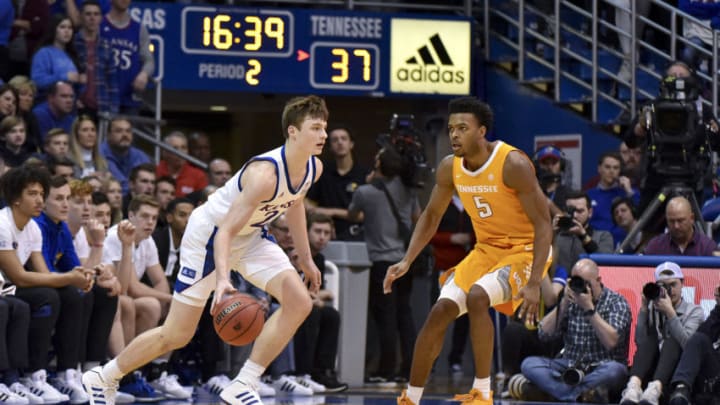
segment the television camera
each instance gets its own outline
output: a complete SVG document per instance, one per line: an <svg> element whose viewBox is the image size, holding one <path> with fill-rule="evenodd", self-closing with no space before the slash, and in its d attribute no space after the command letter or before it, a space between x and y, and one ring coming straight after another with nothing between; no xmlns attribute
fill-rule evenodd
<svg viewBox="0 0 720 405"><path fill-rule="evenodd" d="M389 129L389 133L378 135L376 142L380 147L391 147L400 154L402 158L403 168L401 176L404 184L419 188L423 188L431 170L427 163L423 144L420 137L421 133L415 128L414 121L414 116L410 114L393 114L390 121Z"/></svg>
<svg viewBox="0 0 720 405"><path fill-rule="evenodd" d="M703 230L702 217L699 203L695 195L702 192L706 178L711 168L712 156L710 136L717 136L717 123L713 120L706 120L702 113L702 102L699 97L700 87L694 76L680 77L670 75L661 80L659 97L643 108L638 123L646 132L648 165L646 176L643 180L643 190L656 190L651 184L660 184L654 197L634 226L615 251L622 254L639 232L652 220L662 207L665 200L678 195L685 196L689 200L699 228Z"/></svg>
<svg viewBox="0 0 720 405"><path fill-rule="evenodd" d="M709 166L711 159L711 151L707 137L710 130L709 124L705 124L698 108L699 86L694 76L680 78L673 76L668 76L660 82L660 96L642 110L641 122L647 131L649 162L653 171L671 181L680 181L689 185L698 181L698 174L704 173Z"/></svg>

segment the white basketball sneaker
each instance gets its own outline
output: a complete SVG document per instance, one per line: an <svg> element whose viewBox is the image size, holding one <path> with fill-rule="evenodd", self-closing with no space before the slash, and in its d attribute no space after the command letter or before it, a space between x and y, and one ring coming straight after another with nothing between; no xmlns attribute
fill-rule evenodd
<svg viewBox="0 0 720 405"><path fill-rule="evenodd" d="M239 379L234 379L230 384L221 391L220 395L221 399L231 405L264 405L255 387Z"/></svg>
<svg viewBox="0 0 720 405"><path fill-rule="evenodd" d="M20 379L20 382L34 394L42 398L44 404L55 404L63 402L67 402L70 400L69 396L61 393L47 382L47 375L46 370L42 369L33 373L29 378L25 377Z"/></svg>
<svg viewBox="0 0 720 405"><path fill-rule="evenodd" d="M309 396L313 396L313 390L300 384L293 379L285 375L283 375L273 382L273 387L278 394L282 393L286 395Z"/></svg>
<svg viewBox="0 0 720 405"><path fill-rule="evenodd" d="M118 383L115 381L106 381L102 375L102 366L97 366L85 372L82 376L82 383L86 391L90 398L90 405L115 405L115 400L118 387Z"/></svg>

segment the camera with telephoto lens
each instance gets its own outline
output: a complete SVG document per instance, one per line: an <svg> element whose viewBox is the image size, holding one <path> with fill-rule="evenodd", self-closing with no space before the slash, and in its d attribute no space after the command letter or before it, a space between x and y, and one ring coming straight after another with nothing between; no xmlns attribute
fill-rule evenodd
<svg viewBox="0 0 720 405"><path fill-rule="evenodd" d="M579 294L588 293L588 282L580 276L572 276L568 284L569 287L574 293Z"/></svg>
<svg viewBox="0 0 720 405"><path fill-rule="evenodd" d="M421 132L415 128L414 121L414 116L410 114L393 114L390 121L389 133L378 135L376 142L378 146L382 148L390 146L399 153L402 159L403 170L401 176L403 183L414 187L423 188L432 168L428 166L423 144L421 138Z"/></svg>
<svg viewBox="0 0 720 405"><path fill-rule="evenodd" d="M569 205L566 209L566 216L560 216L557 223L559 230L563 231L567 231L574 226L574 217L575 207Z"/></svg>
<svg viewBox="0 0 720 405"><path fill-rule="evenodd" d="M590 364L575 364L571 363L561 374L561 378L564 383L571 386L575 386L579 384L583 381L584 377L592 371L594 367Z"/></svg>
<svg viewBox="0 0 720 405"><path fill-rule="evenodd" d="M651 282L644 285L642 292L645 297L648 301L652 301L665 296L669 296L671 291L671 287L669 285Z"/></svg>

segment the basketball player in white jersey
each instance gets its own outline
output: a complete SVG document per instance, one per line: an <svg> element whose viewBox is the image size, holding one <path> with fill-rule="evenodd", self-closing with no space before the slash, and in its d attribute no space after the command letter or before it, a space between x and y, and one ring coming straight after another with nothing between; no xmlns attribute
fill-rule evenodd
<svg viewBox="0 0 720 405"><path fill-rule="evenodd" d="M82 382L91 399L91 405L113 405L118 382L121 377L164 353L184 346L191 340L208 297L214 289L215 295L213 306L218 304L224 295L235 291L229 280L230 269L239 271L244 278L273 295L282 305L267 321L261 333L256 340L249 358L234 380L221 392L221 399L233 405L262 405L256 389L260 377L270 363L287 344L313 307L309 292L317 293L321 283L320 273L311 258L307 235L303 197L322 172L322 164L314 155L320 154L327 136L326 131L328 112L323 99L313 96L291 99L285 106L282 117L282 124L286 141L284 146L250 159L226 184L211 195L206 203L192 212L181 245L181 266L168 316L163 325L139 335L114 359L102 367L93 368L83 375ZM307 288L280 247L267 239L263 227L284 212L298 253Z"/></svg>

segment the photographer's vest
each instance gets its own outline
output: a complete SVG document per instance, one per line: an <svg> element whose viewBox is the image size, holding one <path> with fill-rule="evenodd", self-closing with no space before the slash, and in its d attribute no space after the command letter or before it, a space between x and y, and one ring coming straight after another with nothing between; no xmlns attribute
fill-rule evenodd
<svg viewBox="0 0 720 405"><path fill-rule="evenodd" d="M507 187L503 180L503 167L508 153L517 149L499 140L486 163L474 172L470 171L463 166L463 158L455 157L453 163L453 182L458 194L472 221L474 231L478 242L501 247L511 245L533 244L534 229L521 204L516 191Z"/></svg>

